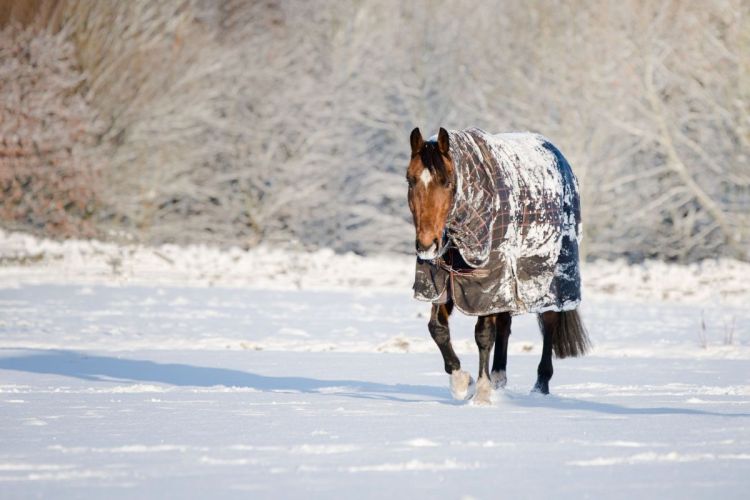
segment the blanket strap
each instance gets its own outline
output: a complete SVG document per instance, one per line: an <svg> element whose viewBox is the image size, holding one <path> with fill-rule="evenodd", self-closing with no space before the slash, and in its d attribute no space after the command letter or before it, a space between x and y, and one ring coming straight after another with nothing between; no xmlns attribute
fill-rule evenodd
<svg viewBox="0 0 750 500"><path fill-rule="evenodd" d="M442 256L435 260L435 262L438 266L446 271L451 275L451 279L455 276L467 276L481 278L487 277L489 274L489 269L481 269L473 268L466 270L458 270L453 268Z"/></svg>

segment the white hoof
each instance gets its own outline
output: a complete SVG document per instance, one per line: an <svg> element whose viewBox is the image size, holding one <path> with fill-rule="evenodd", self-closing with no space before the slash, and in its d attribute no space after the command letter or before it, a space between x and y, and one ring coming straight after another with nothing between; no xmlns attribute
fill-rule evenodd
<svg viewBox="0 0 750 500"><path fill-rule="evenodd" d="M451 373L450 378L450 388L453 398L459 400L466 400L471 398L474 393L475 385L474 380L468 372L461 370L456 370Z"/></svg>
<svg viewBox="0 0 750 500"><path fill-rule="evenodd" d="M472 405L480 405L482 406L491 404L492 387L491 383L489 379L485 377L478 378L476 385L476 393L472 401Z"/></svg>
<svg viewBox="0 0 750 500"><path fill-rule="evenodd" d="M490 374L490 378L493 388L496 389L505 388L507 381L506 370L501 370L499 371L494 371Z"/></svg>

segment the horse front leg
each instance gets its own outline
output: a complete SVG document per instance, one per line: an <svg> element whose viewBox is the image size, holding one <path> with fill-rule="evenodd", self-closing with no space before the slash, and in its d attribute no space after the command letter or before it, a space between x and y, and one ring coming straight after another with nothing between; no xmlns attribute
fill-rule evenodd
<svg viewBox="0 0 750 500"><path fill-rule="evenodd" d="M508 344L511 327L512 318L511 314L506 312L498 314L496 320L496 335L493 362L490 377L494 389L504 388L507 382L507 377L506 373Z"/></svg>
<svg viewBox="0 0 750 500"><path fill-rule="evenodd" d="M476 387L476 394L474 400L475 404L489 404L492 390L492 385L490 381L489 364L490 352L495 341L496 331L497 315L479 316L475 328L475 338L479 351L479 372Z"/></svg>
<svg viewBox="0 0 750 500"><path fill-rule="evenodd" d="M469 373L461 369L460 361L453 349L450 338L449 321L449 317L453 308L453 302L448 302L445 304L433 304L428 328L433 339L437 345L443 357L445 372L450 375L450 389L452 394L455 399L463 400L472 397L474 386L474 382Z"/></svg>

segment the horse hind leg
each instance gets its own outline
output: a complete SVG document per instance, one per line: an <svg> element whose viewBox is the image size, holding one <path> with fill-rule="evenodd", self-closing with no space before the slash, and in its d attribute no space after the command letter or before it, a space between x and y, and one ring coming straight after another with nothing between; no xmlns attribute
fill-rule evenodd
<svg viewBox="0 0 750 500"><path fill-rule="evenodd" d="M492 368L490 375L490 380L494 389L504 388L507 382L506 368L507 364L507 355L509 336L511 332L511 328L512 316L508 312L497 314L496 325L496 335L494 353Z"/></svg>
<svg viewBox="0 0 750 500"><path fill-rule="evenodd" d="M492 387L489 370L489 362L490 352L495 341L496 331L496 315L479 316L475 329L475 338L479 351L479 372L476 387L476 393L474 400L474 404L489 404L491 395Z"/></svg>
<svg viewBox="0 0 750 500"><path fill-rule="evenodd" d="M433 339L441 352L444 362L444 368L446 373L450 375L450 388L452 396L456 399L463 400L470 398L473 394L474 390L474 382L469 373L461 369L460 361L453 349L450 338L449 321L449 317L453 308L452 301L445 304L433 304L428 328Z"/></svg>
<svg viewBox="0 0 750 500"><path fill-rule="evenodd" d="M557 358L577 357L585 355L591 346L586 329L577 310L557 312L550 311L538 315L539 324L543 334L543 353L538 369L538 378L533 391L549 395L549 382L553 374L552 359L553 350Z"/></svg>
<svg viewBox="0 0 750 500"><path fill-rule="evenodd" d="M543 343L542 356L537 370L538 378L531 392L537 392L543 394L549 394L549 382L552 377L553 373L552 355L553 349L553 337L559 324L559 317L560 313L552 311L548 311L537 316L539 324L543 337Z"/></svg>

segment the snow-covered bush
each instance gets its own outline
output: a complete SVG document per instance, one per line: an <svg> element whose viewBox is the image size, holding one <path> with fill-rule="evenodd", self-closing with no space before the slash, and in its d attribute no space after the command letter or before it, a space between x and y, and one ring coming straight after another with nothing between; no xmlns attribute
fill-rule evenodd
<svg viewBox="0 0 750 500"><path fill-rule="evenodd" d="M408 133L417 124L427 134L438 129L479 126L490 131L530 130L546 134L568 156L581 182L585 236L583 250L589 257L658 258L687 261L722 255L747 259L750 242L750 92L747 76L750 72L750 4L741 0L712 0L696 3L607 0L595 3L505 0L477 6L463 0L400 2L394 0L297 2L181 1L67 2L10 0L11 10L0 10L0 27L6 32L13 20L38 27L38 35L72 47L80 82L73 89L92 113L85 124L104 124L92 143L82 139L76 147L91 165L102 166L95 226L150 243L289 244L369 253L383 250L410 251L413 241L403 179L408 157ZM5 105L2 116L15 116Z"/></svg>
<svg viewBox="0 0 750 500"><path fill-rule="evenodd" d="M99 172L97 160L89 154L99 132L95 114L80 92L84 79L78 67L73 46L61 33L55 35L33 27L23 28L14 24L0 30L0 94L2 101L0 119L0 216L8 226L36 230L55 236L87 236L95 233L91 218L98 205Z"/></svg>

